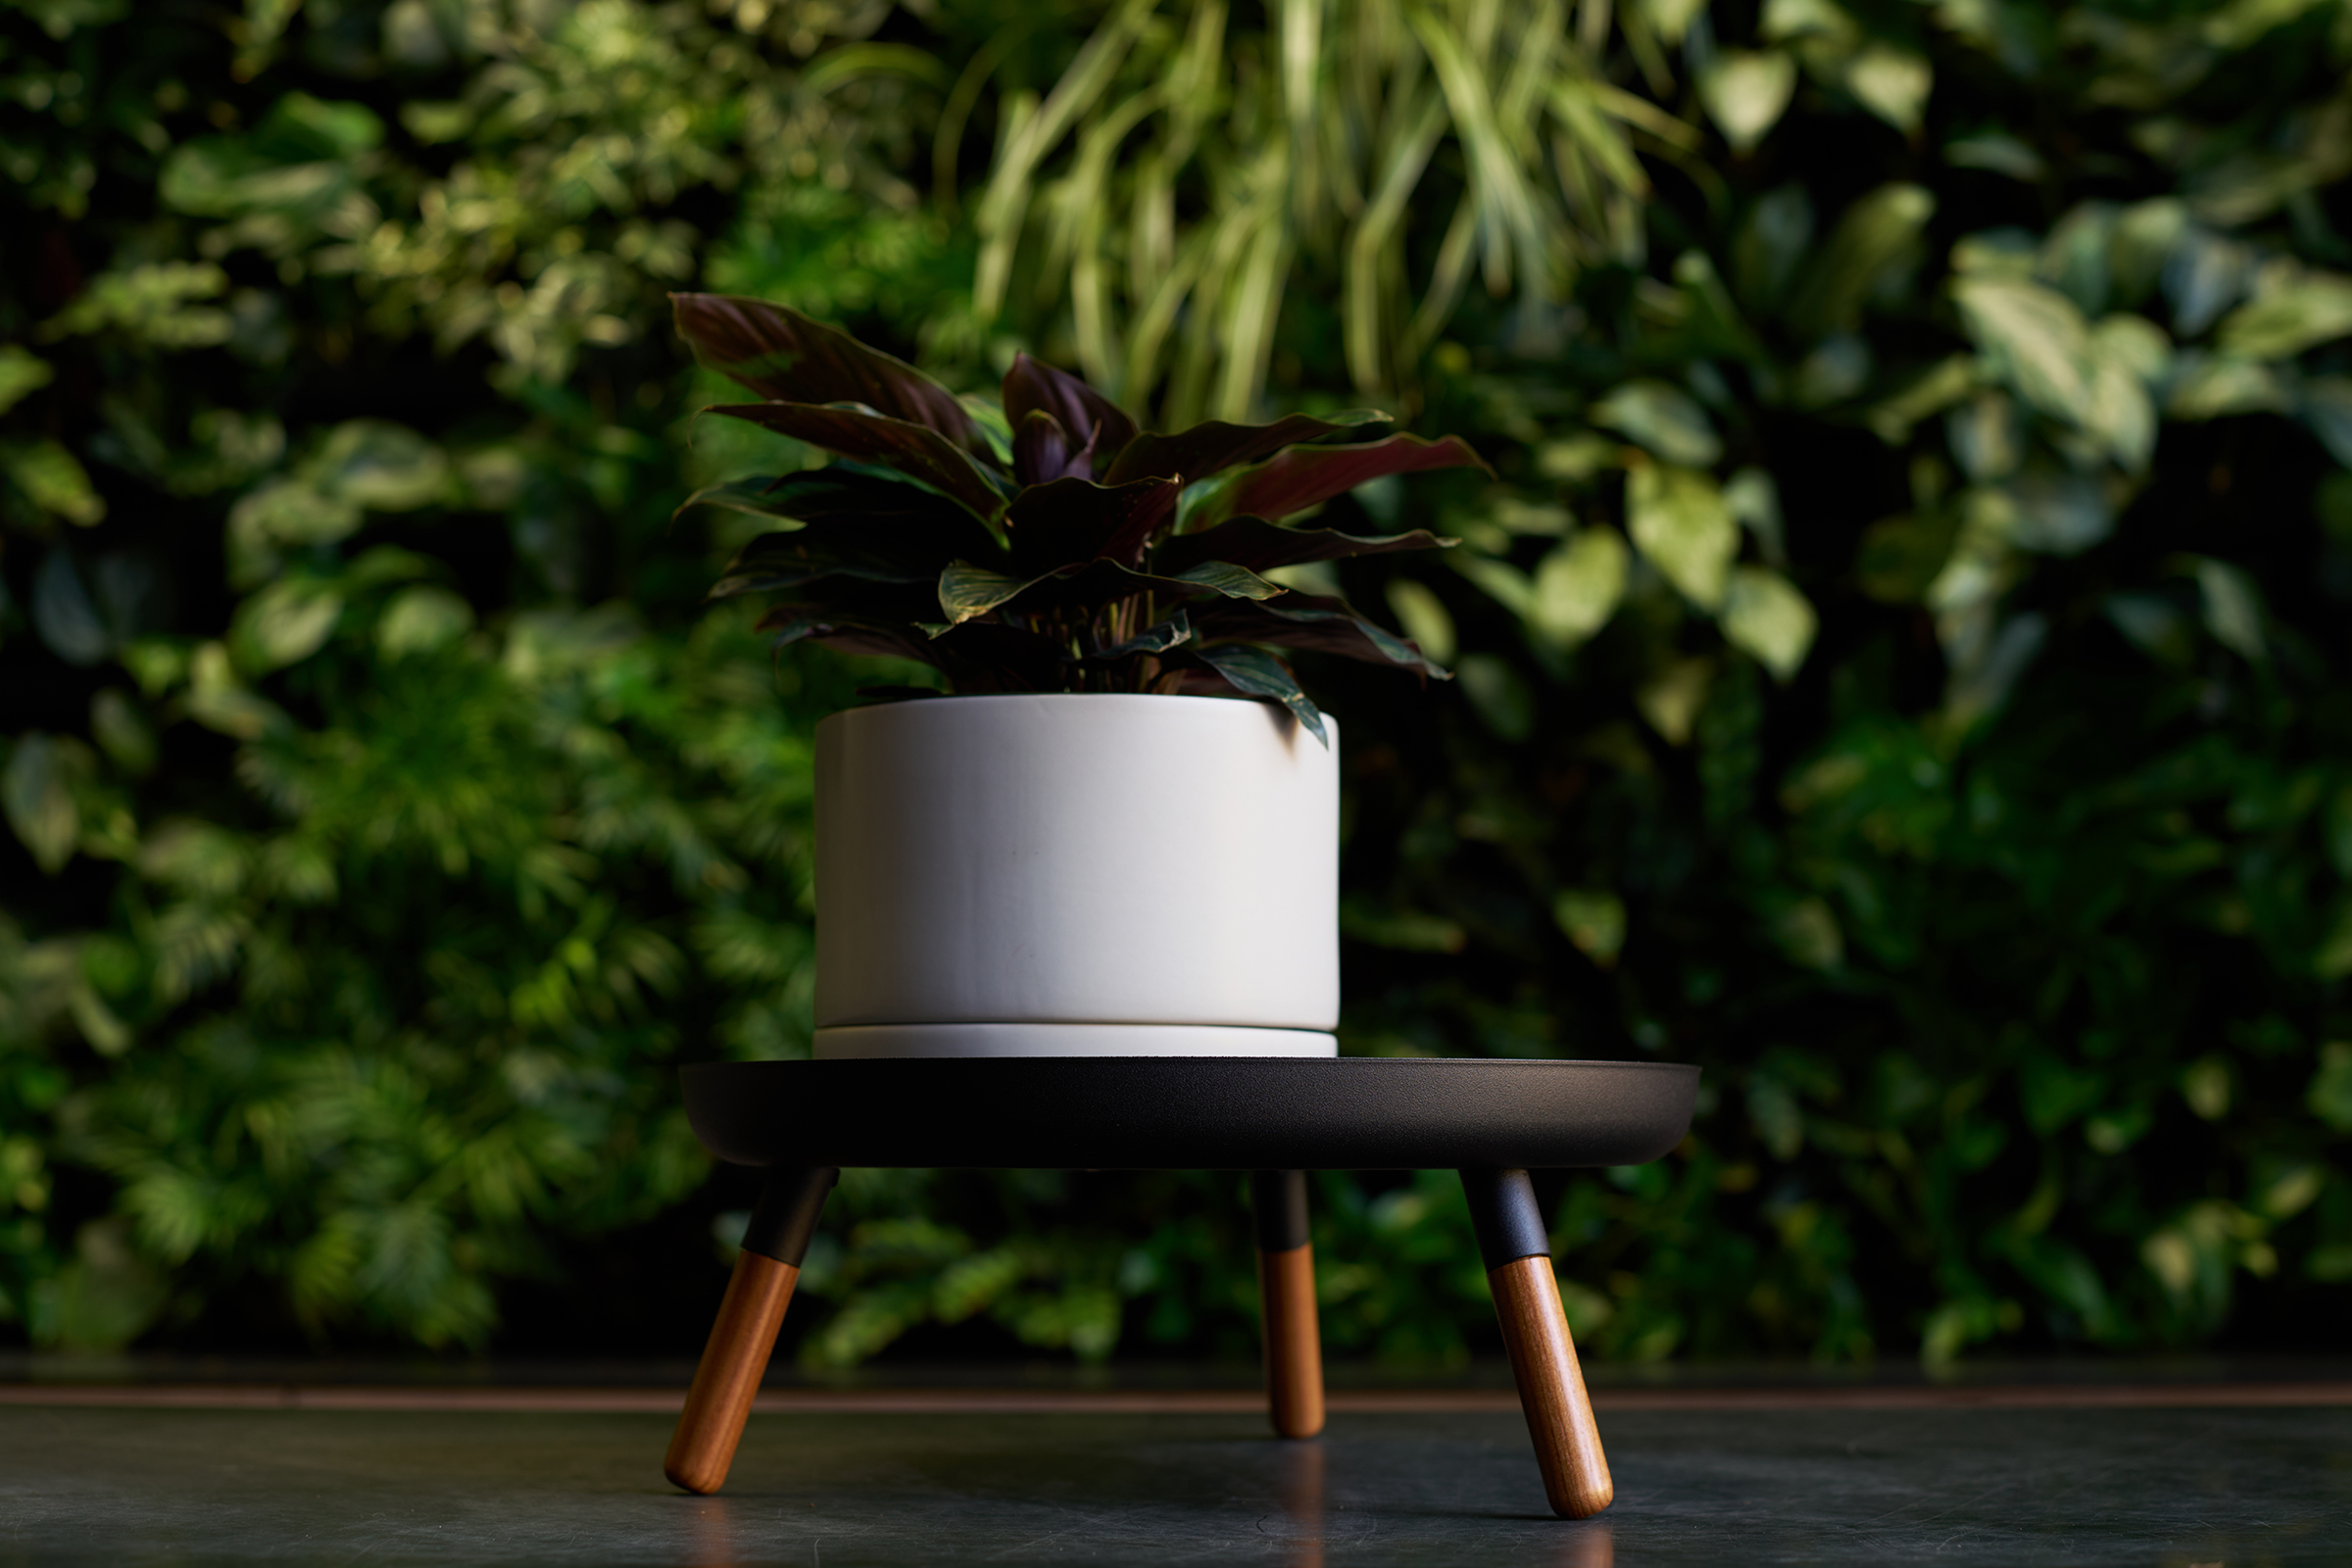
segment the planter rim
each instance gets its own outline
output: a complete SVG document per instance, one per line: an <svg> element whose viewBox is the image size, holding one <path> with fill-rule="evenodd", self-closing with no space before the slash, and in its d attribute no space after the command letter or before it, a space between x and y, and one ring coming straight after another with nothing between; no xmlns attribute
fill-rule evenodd
<svg viewBox="0 0 2352 1568"><path fill-rule="evenodd" d="M847 714L886 710L923 708L938 702L971 705L1013 703L1083 703L1087 704L1127 703L1216 705L1269 710L1290 719L1289 711L1270 699L1183 694L1085 692L1002 693L963 694L943 692L923 697L908 697L863 703L835 711L819 722L827 722ZM1326 710L1323 714L1327 722L1336 722L1336 716Z"/></svg>

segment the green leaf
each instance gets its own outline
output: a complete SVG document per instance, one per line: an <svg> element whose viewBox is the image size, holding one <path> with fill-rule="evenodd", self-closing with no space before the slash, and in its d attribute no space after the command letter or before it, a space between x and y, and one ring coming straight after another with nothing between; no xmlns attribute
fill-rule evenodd
<svg viewBox="0 0 2352 1568"><path fill-rule="evenodd" d="M1781 118L1794 91L1797 68L1793 59L1782 51L1719 50L1698 76L1697 87L1701 104L1737 154L1747 155Z"/></svg>
<svg viewBox="0 0 2352 1568"><path fill-rule="evenodd" d="M2319 1065L2305 1095L2305 1103L2324 1123L2341 1133L2352 1133L2352 1043L2332 1042L2322 1047ZM2347 959L2334 973L2352 972L2352 959ZM2352 927L2352 914L2348 914L2344 924Z"/></svg>
<svg viewBox="0 0 2352 1568"><path fill-rule="evenodd" d="M2243 569L2210 558L2195 558L2195 571L2207 628L2217 641L2250 662L2260 662L2269 657L2260 596L2251 577Z"/></svg>
<svg viewBox="0 0 2352 1568"><path fill-rule="evenodd" d="M1606 889L1570 889L1556 895L1551 906L1555 924L1576 948L1603 968L1613 967L1622 949L1628 919L1624 904L1616 894Z"/></svg>
<svg viewBox="0 0 2352 1568"><path fill-rule="evenodd" d="M52 439L0 448L0 469L33 506L81 526L92 526L104 518L107 509L104 500L95 493L85 469L70 450Z"/></svg>
<svg viewBox="0 0 2352 1568"><path fill-rule="evenodd" d="M1712 612L1722 604L1731 565L1739 548L1740 526L1715 482L1705 474L1660 465L1645 465L1629 475L1627 509L1633 542L1684 596L1701 608Z"/></svg>
<svg viewBox="0 0 2352 1568"><path fill-rule="evenodd" d="M1819 619L1807 599L1784 577L1768 568L1742 565L1733 570L1718 618L1726 639L1763 663L1779 682L1786 683L1803 662L1816 635Z"/></svg>
<svg viewBox="0 0 2352 1568"><path fill-rule="evenodd" d="M2117 515L2107 484L2096 474L2036 468L2014 478L2002 491L2012 507L2008 539L2020 548L2056 556L2075 556L2107 538L2113 531Z"/></svg>
<svg viewBox="0 0 2352 1568"><path fill-rule="evenodd" d="M1583 529L1547 555L1534 572L1525 619L1530 630L1563 651L1582 643L1604 625L1624 596L1630 554L1621 535L1606 526Z"/></svg>
<svg viewBox="0 0 2352 1568"><path fill-rule="evenodd" d="M1917 133L1933 83L1933 72L1927 60L1916 52L1876 41L1864 46L1845 66L1845 86L1874 115L1910 136Z"/></svg>
<svg viewBox="0 0 2352 1568"><path fill-rule="evenodd" d="M436 444L407 426L380 419L354 419L335 425L318 452L301 466L302 476L314 487L347 504L373 511L402 512L416 510L451 498L452 471L446 456Z"/></svg>
<svg viewBox="0 0 2352 1568"><path fill-rule="evenodd" d="M2263 289L2223 320L2216 336L2222 354L2256 361L2288 359L2315 346L2352 333L2352 278L2325 272L2307 272Z"/></svg>
<svg viewBox="0 0 2352 1568"><path fill-rule="evenodd" d="M36 730L20 736L11 749L5 770L0 772L0 800L12 828L44 874L54 875L71 859L79 836L79 813L69 780L73 762L64 743Z"/></svg>
<svg viewBox="0 0 2352 1568"><path fill-rule="evenodd" d="M1457 635L1452 617L1435 592L1422 583L1405 578L1394 578L1389 584L1385 596L1408 637L1432 661L1442 665L1452 662L1457 648Z"/></svg>
<svg viewBox="0 0 2352 1568"><path fill-rule="evenodd" d="M2247 413L2288 413L2293 405L2282 381L2271 367L2248 360L2191 350L2180 353L2164 413L2177 419L2201 420Z"/></svg>
<svg viewBox="0 0 2352 1568"><path fill-rule="evenodd" d="M303 577L275 581L241 603L233 619L230 641L240 666L251 674L267 673L306 660L325 643L342 613L343 595L329 584Z"/></svg>
<svg viewBox="0 0 2352 1568"><path fill-rule="evenodd" d="M2352 376L2313 377L2303 383L2299 413L2302 418L2328 453L2341 466L2352 468Z"/></svg>
<svg viewBox="0 0 2352 1568"><path fill-rule="evenodd" d="M1899 183L1882 186L1853 203L1804 274L1788 310L1790 324L1809 337L1852 328L1859 319L1865 299L1884 273L1912 251L1936 208L1936 197L1923 187Z"/></svg>
<svg viewBox="0 0 2352 1568"><path fill-rule="evenodd" d="M1507 662L1493 654L1475 653L1463 657L1456 670L1462 693L1477 716L1499 739L1513 746L1524 742L1533 734L1536 721L1536 701L1526 681Z"/></svg>
<svg viewBox="0 0 2352 1568"><path fill-rule="evenodd" d="M30 393L49 383L55 377L52 367L17 343L0 344L0 413L4 413Z"/></svg>
<svg viewBox="0 0 2352 1568"><path fill-rule="evenodd" d="M2073 302L2055 290L2022 278L1981 274L1956 277L1951 287L1968 331L1995 366L1999 374L2032 405L2058 418L2073 421L2090 399L2089 328Z"/></svg>
<svg viewBox="0 0 2352 1568"><path fill-rule="evenodd" d="M1658 380L1639 379L1620 386L1594 406L1590 416L1593 423L1620 431L1669 464L1695 468L1710 466L1721 457L1722 444L1703 410L1687 392Z"/></svg>
<svg viewBox="0 0 2352 1568"><path fill-rule="evenodd" d="M1245 695L1278 702L1328 749L1330 741L1319 710L1305 697L1288 663L1258 648L1237 645L1199 649L1197 656L1237 691Z"/></svg>
<svg viewBox="0 0 2352 1568"><path fill-rule="evenodd" d="M376 625L377 646L387 660L443 647L466 635L474 626L474 612L466 601L446 589L430 586L415 586L402 590L388 603Z"/></svg>
<svg viewBox="0 0 2352 1568"><path fill-rule="evenodd" d="M1905 515L1882 519L1864 528L1854 564L1856 584L1866 596L1886 604L1919 603L1950 558L1958 530L1958 517L1947 511L1923 516Z"/></svg>
<svg viewBox="0 0 2352 1568"><path fill-rule="evenodd" d="M685 293L671 295L677 330L689 341L699 363L767 398L794 405L860 405L894 420L927 428L948 445L974 459L992 457L990 446L956 396L923 372L834 328L781 306L736 296Z"/></svg>
<svg viewBox="0 0 2352 1568"><path fill-rule="evenodd" d="M701 412L742 419L848 458L883 465L932 488L985 519L996 516L1004 501L997 486L967 455L928 425L889 417L855 405L819 406L775 402L709 407Z"/></svg>
<svg viewBox="0 0 2352 1568"><path fill-rule="evenodd" d="M51 549L34 574L31 610L33 622L44 644L68 663L83 666L96 664L117 651L117 630L102 616L71 556L64 549Z"/></svg>
<svg viewBox="0 0 2352 1568"><path fill-rule="evenodd" d="M233 327L227 311L187 302L219 296L228 288L228 274L215 263L174 262L142 265L93 277L64 310L44 323L37 335L45 342L72 335L119 332L139 346L168 351L207 347L226 341Z"/></svg>

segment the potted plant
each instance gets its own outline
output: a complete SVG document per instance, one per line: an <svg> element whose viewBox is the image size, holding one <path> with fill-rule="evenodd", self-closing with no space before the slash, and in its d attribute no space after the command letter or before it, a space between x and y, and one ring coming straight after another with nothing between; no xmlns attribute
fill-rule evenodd
<svg viewBox="0 0 2352 1568"><path fill-rule="evenodd" d="M736 556L712 595L778 594L760 623L778 638L926 662L948 684L833 715L817 726L818 1057L1336 1055L1338 779L1335 725L1302 693L1284 653L1316 649L1444 677L1415 648L1327 598L1271 579L1283 566L1448 543L1421 531L1363 538L1292 520L1372 477L1478 463L1462 442L1366 431L1375 415L1148 433L1084 382L1021 355L1004 377L1001 407L960 399L909 367L787 309L727 296L679 295L676 319L702 361L765 400L715 408L835 455L822 468L712 487L694 497L780 522ZM663 1466L673 1483L703 1494L722 1485L837 1164L939 1157L943 1137L966 1158L1029 1162L1074 1129L1131 1152L1139 1099L1177 1106L1183 1146L1272 1167L1438 1141L1459 1161L1547 1491L1557 1512L1585 1518L1614 1495L1553 1277L1524 1152L1594 1108L1604 1133L1626 1122L1585 1086L1534 1112L1493 1069L1593 1069L1592 1063L1100 1061L947 1065L910 1073L862 1061L713 1064L694 1071L760 1130L746 1146L705 1113L696 1130L770 1170ZM1303 1171L1252 1169L1270 1417L1278 1434L1300 1439L1321 1430L1323 1399ZM1678 1082L1639 1137L1662 1151L1687 1128L1694 1082ZM1309 1076L1352 1091L1319 1099L1297 1082ZM1078 1086L1067 1099L1038 1093L1049 1073ZM877 1071L908 1081L896 1096L872 1094Z"/></svg>
<svg viewBox="0 0 2352 1568"><path fill-rule="evenodd" d="M711 408L833 454L825 467L710 487L691 498L777 521L734 558L711 596L777 595L759 624L777 639L923 662L946 677L941 701L886 700L826 718L817 728L817 1055L1333 1054L1337 1007L1337 726L1304 695L1284 653L1314 649L1446 678L1416 648L1332 598L1282 586L1266 573L1301 564L1450 544L1424 531L1361 537L1294 520L1371 478L1480 463L1462 441L1380 433L1373 413L1148 432L1084 381L1021 354L1004 378L1001 406L959 397L913 368L789 309L746 298L676 295L676 322L701 362L762 399Z"/></svg>

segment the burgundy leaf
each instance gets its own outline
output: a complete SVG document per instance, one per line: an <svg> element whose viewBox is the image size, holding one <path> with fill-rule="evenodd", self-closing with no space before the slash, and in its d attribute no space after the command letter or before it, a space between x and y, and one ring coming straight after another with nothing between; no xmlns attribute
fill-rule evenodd
<svg viewBox="0 0 2352 1568"><path fill-rule="evenodd" d="M1137 436L1136 426L1128 416L1079 378L1020 353L1003 380L1003 406L1006 418L1017 430L1032 411L1052 415L1071 437L1093 451L1097 463L1107 465ZM1091 466L1083 471L1091 478L1095 469Z"/></svg>
<svg viewBox="0 0 2352 1568"><path fill-rule="evenodd" d="M1487 467L1482 459L1458 437L1447 436L1434 442L1399 433L1381 441L1356 445L1299 446L1280 453L1249 470L1235 474L1204 499L1190 520L1196 529L1226 517L1248 514L1275 520L1338 496L1368 480L1392 474L1466 466Z"/></svg>
<svg viewBox="0 0 2352 1568"><path fill-rule="evenodd" d="M1165 577L1141 573L1109 559L1096 559L1075 566L1063 566L1029 578L987 570L957 561L942 573L937 587L938 607L952 624L961 624L995 611L1027 615L1058 609L1091 609L1120 599L1150 594L1170 599L1214 598L1256 599L1281 595L1286 591L1239 568L1212 563L1190 575Z"/></svg>
<svg viewBox="0 0 2352 1568"><path fill-rule="evenodd" d="M909 365L864 345L848 334L781 306L735 296L680 292L671 296L676 326L692 346L698 362L765 397L798 404L858 403L891 417L926 426L964 452L986 459L991 450L974 420L950 390Z"/></svg>
<svg viewBox="0 0 2352 1568"><path fill-rule="evenodd" d="M1196 630L1201 641L1231 641L1311 650L1373 662L1400 665L1440 679L1450 679L1449 673L1428 660L1411 640L1398 637L1360 616L1342 601L1325 597L1290 594L1281 604L1219 602L1189 611Z"/></svg>
<svg viewBox="0 0 2352 1568"><path fill-rule="evenodd" d="M1041 633L994 622L974 622L955 627L930 641L938 662L949 671L957 689L966 692L1029 692L1064 690L1065 651L1053 638Z"/></svg>
<svg viewBox="0 0 2352 1568"><path fill-rule="evenodd" d="M1212 420L1172 435L1145 434L1136 437L1112 464L1104 481L1115 485L1145 476L1179 477L1190 483L1234 466L1253 462L1290 445L1327 438L1365 423L1385 421L1388 416L1375 411L1360 411L1330 420L1296 414L1264 425L1242 425Z"/></svg>
<svg viewBox="0 0 2352 1568"><path fill-rule="evenodd" d="M1022 486L1045 484L1067 477L1092 478L1094 452L1092 444L1076 446L1065 426L1054 415L1034 409L1023 416L1015 431L1012 446L1015 480Z"/></svg>
<svg viewBox="0 0 2352 1568"><path fill-rule="evenodd" d="M1174 536L1162 542L1152 554L1152 569L1172 573L1206 561L1224 561L1261 572L1285 565L1411 550L1449 547L1459 541L1419 530L1382 536L1358 536L1329 529L1298 529L1282 526L1256 516L1236 516L1203 530Z"/></svg>
<svg viewBox="0 0 2352 1568"><path fill-rule="evenodd" d="M1156 655L1178 648L1192 641L1194 636L1187 611L1179 608L1166 619L1113 645L1097 647L1085 657L1090 662L1111 662L1139 655Z"/></svg>
<svg viewBox="0 0 2352 1568"><path fill-rule="evenodd" d="M742 418L842 456L879 464L920 481L964 506L981 518L993 517L1004 504L1002 495L969 457L929 426L851 408L777 402L714 406L701 412Z"/></svg>
<svg viewBox="0 0 2352 1568"><path fill-rule="evenodd" d="M733 590L738 593L757 591L761 587L796 591L790 601L772 606L755 625L762 629L796 616L826 620L842 619L885 625L912 625L936 613L933 584L879 580L841 571L805 577L796 582L779 572L775 581ZM711 598L723 596L714 588Z"/></svg>
<svg viewBox="0 0 2352 1568"><path fill-rule="evenodd" d="M941 661L925 640L913 635L910 628L863 623L831 613L827 607L793 605L776 607L756 622L756 630L776 632L772 645L778 649L804 640L817 642L842 653L871 657L905 658L945 668Z"/></svg>
<svg viewBox="0 0 2352 1568"><path fill-rule="evenodd" d="M1008 507L1004 521L1016 564L1033 573L1102 557L1130 566L1139 564L1151 536L1173 516L1181 486L1163 479L1150 478L1111 488L1084 478L1068 477L1025 488Z"/></svg>
<svg viewBox="0 0 2352 1568"><path fill-rule="evenodd" d="M926 488L884 475L838 466L770 479L755 478L705 488L685 503L711 505L749 514L804 523L799 531L763 535L745 548L726 568L730 578L747 572L848 570L909 581L935 575L949 559L989 560L999 553L994 537L963 508Z"/></svg>

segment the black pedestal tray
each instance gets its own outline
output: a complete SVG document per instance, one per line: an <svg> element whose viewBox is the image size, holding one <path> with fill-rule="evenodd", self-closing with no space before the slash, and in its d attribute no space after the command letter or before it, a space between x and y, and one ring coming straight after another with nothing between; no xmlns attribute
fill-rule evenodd
<svg viewBox="0 0 2352 1568"><path fill-rule="evenodd" d="M710 1064L684 1070L685 1101L696 1135L718 1158L771 1169L667 1457L665 1474L688 1491L710 1493L723 1483L825 1197L841 1166L1018 1166L1083 1168L1228 1168L1252 1170L1270 1402L1277 1432L1310 1438L1322 1427L1322 1394L1303 1172L1314 1168L1459 1168L1548 1497L1557 1513L1583 1518L1606 1506L1613 1493L1562 1308L1528 1169L1634 1164L1660 1157L1685 1135L1695 1102L1698 1068L1666 1063L1419 1058L1034 1057L908 1058Z"/></svg>

